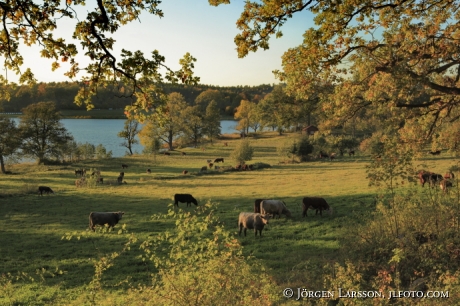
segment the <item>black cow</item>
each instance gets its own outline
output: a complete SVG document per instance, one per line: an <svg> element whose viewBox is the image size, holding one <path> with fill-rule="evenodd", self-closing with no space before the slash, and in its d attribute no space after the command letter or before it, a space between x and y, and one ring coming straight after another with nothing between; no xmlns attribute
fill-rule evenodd
<svg viewBox="0 0 460 306"><path fill-rule="evenodd" d="M121 165L123 169L128 168L128 165L124 164Z"/></svg>
<svg viewBox="0 0 460 306"><path fill-rule="evenodd" d="M54 192L50 187L44 186L39 186L38 189L39 192L42 197L43 193L49 194L52 193L54 194Z"/></svg>
<svg viewBox="0 0 460 306"><path fill-rule="evenodd" d="M303 207L303 214L302 212L303 217L308 216L307 212L308 208L311 208L316 210L315 216L316 215L317 215L319 210L321 217L322 215L322 211L324 210L328 210L330 215L331 213L332 215L332 209L329 205L324 198L316 197L304 197L302 201Z"/></svg>
<svg viewBox="0 0 460 306"><path fill-rule="evenodd" d="M214 160L214 164L215 163L221 162L224 163L224 158L217 158Z"/></svg>
<svg viewBox="0 0 460 306"><path fill-rule="evenodd" d="M192 205L190 204L193 203L196 205L198 205L198 203L196 199L190 194L175 194L174 197L174 205L178 207L178 202L185 203L183 202L187 203L187 207Z"/></svg>
<svg viewBox="0 0 460 306"><path fill-rule="evenodd" d="M432 155L440 155L441 151L439 150L436 151L432 152L434 151L428 152Z"/></svg>
<svg viewBox="0 0 460 306"><path fill-rule="evenodd" d="M320 150L319 157L320 159L324 158L328 158L330 156L326 154L321 151Z"/></svg>
<svg viewBox="0 0 460 306"><path fill-rule="evenodd" d="M113 228L122 218L124 212L91 212L89 216L89 226L93 232L94 230L95 232L95 227L96 225L100 225L102 226L106 224Z"/></svg>

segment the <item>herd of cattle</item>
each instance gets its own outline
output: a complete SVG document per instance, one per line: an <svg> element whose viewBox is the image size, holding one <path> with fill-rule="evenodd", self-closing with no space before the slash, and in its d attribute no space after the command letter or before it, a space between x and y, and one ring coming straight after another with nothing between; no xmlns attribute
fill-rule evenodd
<svg viewBox="0 0 460 306"><path fill-rule="evenodd" d="M437 183L438 184L443 192L447 194L449 188L453 186L453 182L452 181L455 177L452 171L448 172L443 176L439 174L422 170L418 172L418 177L423 188L426 182L427 183L431 186L429 187L435 187Z"/></svg>
<svg viewBox="0 0 460 306"><path fill-rule="evenodd" d="M253 229L256 237L258 232L262 237L262 231L270 218L281 217L282 214L291 219L292 214L284 202L280 200L262 199L256 199L254 203L254 212L241 212L238 217L239 236L243 230L246 237L246 229ZM452 172L448 172L444 176L432 172L421 170L417 175L423 188L426 182L432 187L439 185L443 192L448 192L448 188L452 187L452 181L455 177ZM91 212L89 216L89 226L92 231L95 231L95 226L98 225L102 226L106 225L113 228L122 218L125 212ZM313 209L322 216L323 210L332 214L333 210L324 198L316 197L304 197L302 200L302 216L306 218L308 209ZM193 204L198 205L198 201L190 194L174 194L174 206L179 206L178 203L186 203L187 207ZM75 176L81 177L74 182L78 188L85 183L86 169L76 169ZM40 195L54 193L54 192L49 186L39 186L38 190ZM211 168L215 163L224 162L224 158L216 158L212 164L212 160L207 160L208 165L200 170ZM103 183L103 179L99 171L94 171L90 176L96 176L98 183ZM117 179L117 183L122 184L125 172L121 172ZM333 155L329 156L321 152L319 157L333 159ZM128 165L122 164L122 169L128 168ZM184 170L182 174L187 174L188 170ZM240 170L253 170L250 168L246 169L237 169ZM151 173L150 169L147 169L147 173ZM354 151L349 155L354 154Z"/></svg>

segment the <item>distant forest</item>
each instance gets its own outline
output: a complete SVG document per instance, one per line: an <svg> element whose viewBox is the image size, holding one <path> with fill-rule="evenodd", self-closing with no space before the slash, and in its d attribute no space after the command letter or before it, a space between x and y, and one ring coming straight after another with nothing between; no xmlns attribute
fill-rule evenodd
<svg viewBox="0 0 460 306"><path fill-rule="evenodd" d="M80 107L74 104L74 99L80 86L79 82L53 82L49 83L38 83L32 86L18 86L10 90L10 101L0 101L0 110L7 112L20 112L22 108L34 103L41 102L55 102L57 110L71 110L84 109L84 105ZM264 98L264 96L273 90L274 85L245 86L222 87L207 85L186 86L179 84L164 84L163 87L166 94L177 92L181 93L189 105L194 105L196 98L205 91L218 91L218 96L220 101L216 101L222 115L232 115L242 100L257 102ZM131 103L131 98L127 98L119 97L119 93L118 88L111 87L103 88L101 86L93 100L96 109L120 109Z"/></svg>

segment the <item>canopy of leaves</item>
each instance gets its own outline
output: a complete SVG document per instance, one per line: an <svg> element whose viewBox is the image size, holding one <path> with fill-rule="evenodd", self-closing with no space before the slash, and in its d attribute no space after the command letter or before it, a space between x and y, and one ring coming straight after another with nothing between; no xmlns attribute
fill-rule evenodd
<svg viewBox="0 0 460 306"><path fill-rule="evenodd" d="M459 1L445 1L429 0L425 1L347 0L342 1L324 0L290 0L278 1L246 2L245 7L237 23L240 32L235 38L239 57L243 57L259 48L268 49L270 36L281 37L281 28L294 13L309 10L314 16L315 28L306 29L302 45L288 50L283 57L283 70L275 72L281 80L287 82L290 94L306 100L315 97L321 100L321 111L328 115L331 125L337 123L337 119L346 120L353 118L364 109L371 110L372 114L392 119L388 122L402 129L407 141L428 139L444 124L449 125L460 118L460 61L458 45L460 30L457 25L460 18ZM215 5L228 2L215 0L211 3Z"/></svg>
<svg viewBox="0 0 460 306"><path fill-rule="evenodd" d="M126 111L136 111L140 109L152 109L162 102L162 90L158 85L165 80L172 83L181 82L188 84L196 84L200 79L192 74L195 60L188 52L179 62L182 68L175 72L164 64L165 58L156 50L152 51L150 56L146 56L140 51L122 50L120 55L115 55L113 51L116 39L113 37L120 27L130 22L139 20L141 13L146 12L161 18L165 15L159 7L160 0L125 1L98 0L93 8L89 7L85 1L79 0L61 2L49 0L39 1L28 0L22 1L14 0L0 3L0 12L2 19L0 42L0 54L4 59L4 67L20 75L20 83L32 84L36 81L33 73L29 68L22 72L23 56L20 49L21 45L37 45L41 48L40 56L54 60L50 69L55 70L60 66L60 62L68 62L71 68L64 74L70 78L75 78L80 71L86 72L81 80L81 86L75 100L77 104L86 104L88 109L92 109L91 97L95 95L99 86L116 85L123 84L123 89L118 94L132 97L132 104ZM76 58L79 50L75 44L66 42L65 38L55 37L52 32L57 28L57 21L69 20L76 20L71 38L79 41L90 64L81 68ZM87 16L77 16L77 11L85 11ZM5 77L0 77L0 81L3 85L8 83ZM160 69L166 70L164 76L160 73ZM5 91L3 97L8 95ZM78 10L84 6L84 10Z"/></svg>

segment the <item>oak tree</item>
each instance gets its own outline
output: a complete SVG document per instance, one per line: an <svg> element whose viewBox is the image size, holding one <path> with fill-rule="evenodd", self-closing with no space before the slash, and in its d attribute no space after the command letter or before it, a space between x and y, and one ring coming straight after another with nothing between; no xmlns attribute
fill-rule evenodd
<svg viewBox="0 0 460 306"><path fill-rule="evenodd" d="M13 155L17 152L20 147L21 143L21 139L19 136L19 131L14 120L10 118L4 116L0 116L0 171L5 174L6 173L5 164L5 159Z"/></svg>
<svg viewBox="0 0 460 306"><path fill-rule="evenodd" d="M37 159L38 163L43 163L48 159L59 154L61 151L61 146L73 139L73 138L60 121L61 117L59 112L55 109L55 104L51 102L40 102L28 106L22 110L23 115L20 120L19 128L21 131L21 137L23 140L21 148L24 155Z"/></svg>
<svg viewBox="0 0 460 306"><path fill-rule="evenodd" d="M138 143L140 142L136 139L136 135L140 132L139 127L139 122L134 119L130 118L129 118L125 121L123 130L118 133L117 136L125 140L121 143L121 146L125 147L129 150L129 154L133 156L132 147L133 145Z"/></svg>

